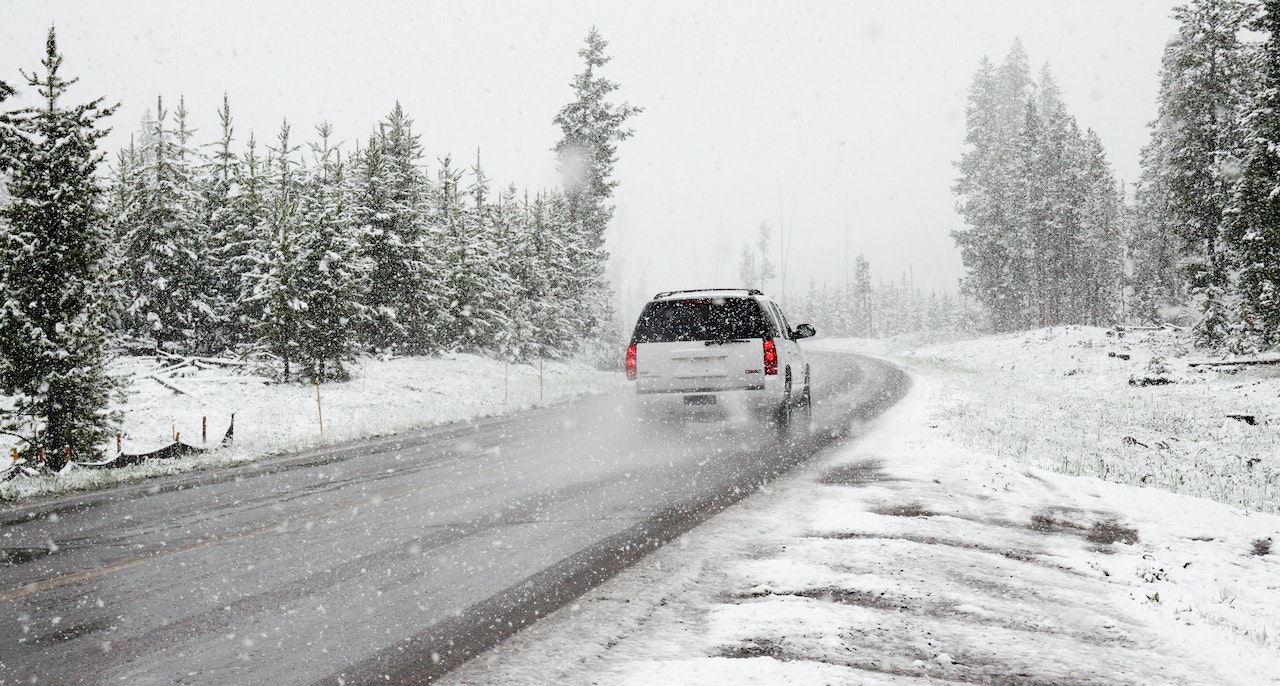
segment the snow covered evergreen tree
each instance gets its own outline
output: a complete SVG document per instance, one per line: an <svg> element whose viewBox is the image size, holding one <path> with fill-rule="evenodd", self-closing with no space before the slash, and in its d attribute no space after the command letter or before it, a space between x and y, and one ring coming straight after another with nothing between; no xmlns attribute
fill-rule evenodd
<svg viewBox="0 0 1280 686"><path fill-rule="evenodd" d="M277 147L269 148L270 156L268 182L265 187L266 234L252 244L248 257L249 268L243 276L249 286L249 300L258 306L261 316L257 322L258 346L278 357L281 362L281 380L293 379L297 369L295 363L301 352L301 313L308 305L303 296L300 275L307 257L304 247L308 238L303 235L299 213L302 191L302 180L296 155L299 147L290 141L291 127L285 121L277 137Z"/></svg>
<svg viewBox="0 0 1280 686"><path fill-rule="evenodd" d="M1047 64L1037 85L1030 79L1025 52L1017 42L999 70L983 59L970 90L967 118L966 150L958 164L960 175L954 188L966 227L953 233L967 271L962 288L983 306L989 327L998 332L1073 323L1105 323L1113 319L1122 286L1120 231L1121 199L1098 138L1091 132L1082 133L1074 117L1069 114Z"/></svg>
<svg viewBox="0 0 1280 686"><path fill-rule="evenodd" d="M203 201L196 187L194 151L188 146L189 136L183 121L173 130L166 123L168 114L158 97L155 117L141 153L145 162L132 170L130 201L119 218L119 227L123 232L128 330L135 335L153 338L158 346L190 353L207 349L215 316L209 293L211 278L205 256L211 242L204 221Z"/></svg>
<svg viewBox="0 0 1280 686"><path fill-rule="evenodd" d="M98 126L115 109L98 100L70 107L63 104L68 88L77 81L61 76L62 59L52 27L48 33L42 74L23 75L41 97L41 105L8 113L0 127L0 159L5 160L8 190L12 201L0 208L0 383L4 392L15 399L13 410L3 416L3 429L20 435L36 426L23 451L30 458L38 448L45 448L50 467L61 468L67 448L75 459L91 457L112 433L108 405L114 384L105 371L108 358L107 314L103 299L109 233L96 171L104 156L95 147L107 131Z"/></svg>
<svg viewBox="0 0 1280 686"><path fill-rule="evenodd" d="M1126 285L1131 292L1130 316L1149 325L1159 323L1166 313L1171 313L1185 301L1186 289L1180 265L1182 250L1181 240L1172 232L1167 190L1161 170L1165 163L1163 147L1154 140L1142 148L1140 159L1141 177L1134 187L1132 204L1126 209L1124 242L1128 252Z"/></svg>
<svg viewBox="0 0 1280 686"><path fill-rule="evenodd" d="M1094 326L1106 326L1114 323L1121 309L1121 297L1124 280L1124 217L1123 194L1107 160L1101 139L1092 129L1085 132L1078 161L1083 204L1080 208L1079 249L1076 253L1077 260L1070 274L1077 309L1073 322Z"/></svg>
<svg viewBox="0 0 1280 686"><path fill-rule="evenodd" d="M450 296L448 326L445 337L452 345L471 352L501 350L509 328L507 305L515 290L514 283L504 264L504 250L495 240L499 230L488 196L488 181L478 161L473 169L473 184L465 191L472 204L467 207L459 193L460 172L453 169L451 161L447 156L442 162L439 178L437 224L442 229L444 289Z"/></svg>
<svg viewBox="0 0 1280 686"><path fill-rule="evenodd" d="M212 280L209 286L211 306L216 315L215 334L209 346L215 350L232 348L249 340L246 327L238 320L241 291L240 275L252 237L249 228L257 224L239 212L238 196L242 191L242 160L233 150L234 128L228 96L224 94L222 107L218 109L220 135L200 176L204 211L203 222L207 226L210 243L207 259Z"/></svg>
<svg viewBox="0 0 1280 686"><path fill-rule="evenodd" d="M1194 0L1173 10L1181 26L1166 47L1162 64L1158 117L1152 125L1152 151L1145 160L1160 164L1150 172L1163 192L1161 214L1168 222L1167 231L1180 239L1183 270L1201 316L1193 331L1201 345L1220 345L1228 331L1229 257L1223 239L1223 214L1239 172L1240 146L1238 121L1246 105L1252 76L1249 47L1238 38L1243 26L1253 12L1253 6L1240 0Z"/></svg>
<svg viewBox="0 0 1280 686"><path fill-rule="evenodd" d="M604 54L608 44L594 27L588 33L585 46L578 52L587 65L573 80L574 99L560 110L554 119L563 136L554 147L563 181L570 228L576 238L569 245L574 254L574 300L582 307L591 309L580 319L584 326L576 338L586 338L595 334L612 316L604 273L607 256L605 249L605 232L615 210L609 202L618 183L613 177L617 156L617 143L634 135L625 123L643 109L624 103L618 106L607 99L620 86L596 73L612 59Z"/></svg>
<svg viewBox="0 0 1280 686"><path fill-rule="evenodd" d="M1239 333L1234 347L1270 349L1280 345L1280 0L1264 0L1262 13L1250 27L1267 35L1256 58L1256 68L1260 79L1256 96L1244 119L1243 164L1230 209L1228 224L1228 238L1239 253Z"/></svg>
<svg viewBox="0 0 1280 686"><path fill-rule="evenodd" d="M270 240L270 213L268 193L270 161L259 154L255 136L251 133L239 163L231 171L233 180L228 234L217 255L218 263L235 284L237 298L225 312L224 333L236 347L253 346L259 339L259 324L263 319L263 301L256 296L257 280L251 276L256 273L255 251Z"/></svg>
<svg viewBox="0 0 1280 686"><path fill-rule="evenodd" d="M739 280L745 288L767 288L767 282L775 276L774 267L768 256L772 233L767 223L762 222L758 228L758 236L753 250L752 244L745 244L740 255L739 268Z"/></svg>
<svg viewBox="0 0 1280 686"><path fill-rule="evenodd" d="M362 229L363 250L373 269L365 302L370 314L364 333L365 343L376 350L421 353L440 349L440 322L435 319L443 309L438 289L430 286L439 271L431 228L427 223L431 191L421 164L422 150L419 138L412 130L412 123L398 103L360 154L357 165L355 208L357 220Z"/></svg>
<svg viewBox="0 0 1280 686"><path fill-rule="evenodd" d="M353 212L348 200L349 190L343 161L331 141L332 129L327 123L317 127L321 142L311 145L315 162L301 190L299 217L300 237L297 248L301 258L295 276L300 307L295 308L299 341L297 355L301 376L318 381L345 380L349 375L344 364L353 360L359 351L359 325L364 313L363 299L367 286L368 264L361 256Z"/></svg>
<svg viewBox="0 0 1280 686"><path fill-rule="evenodd" d="M558 358L573 352L572 345L577 341L585 325L581 319L584 315L575 299L572 275L576 268L570 243L568 204L560 193L537 194L531 203L526 199L520 217L510 272L515 281L516 295L512 316L514 320L512 353L515 360L541 357Z"/></svg>
<svg viewBox="0 0 1280 686"><path fill-rule="evenodd" d="M953 190L959 198L958 209L967 226L951 233L960 250L967 273L962 283L964 290L983 304L991 327L997 331L1015 330L1023 325L1024 298L1021 289L1026 280L1022 264L1025 248L1017 228L1016 145L1026 121L1026 104L1031 85L1026 55L1020 43L1015 43L1003 65L998 69L984 58L971 86L966 111L967 132L965 142L968 147L957 165L960 175Z"/></svg>

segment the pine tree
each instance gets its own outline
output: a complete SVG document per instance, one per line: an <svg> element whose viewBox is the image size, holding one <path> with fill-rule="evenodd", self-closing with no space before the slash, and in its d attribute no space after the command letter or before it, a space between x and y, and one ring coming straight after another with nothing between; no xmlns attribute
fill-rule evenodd
<svg viewBox="0 0 1280 686"><path fill-rule="evenodd" d="M412 123L398 103L358 157L355 206L357 220L362 232L363 254L373 265L365 304L370 314L364 333L365 342L376 350L422 353L439 349L439 329L442 325L436 318L441 310L439 292L428 285L439 269L433 254L433 236L427 220L431 191L420 163L422 151L418 136L412 132Z"/></svg>
<svg viewBox="0 0 1280 686"><path fill-rule="evenodd" d="M457 303L454 308L463 326L458 327L459 343L463 349L480 352L506 348L505 338L509 329L509 315L506 305L514 289L513 280L504 267L505 251L497 239L502 231L498 224L497 207L490 202L488 180L483 171L477 154L476 165L472 168L473 182L466 192L472 204L461 215L462 249L455 259L446 258L447 269L451 271L452 292Z"/></svg>
<svg viewBox="0 0 1280 686"><path fill-rule="evenodd" d="M579 326L575 319L579 315L569 298L569 275L574 269L565 239L567 216L562 196L537 193L532 202L526 197L515 220L509 272L514 282L515 295L512 310L512 341L508 350L512 360L558 357L566 353L565 342L573 339Z"/></svg>
<svg viewBox="0 0 1280 686"><path fill-rule="evenodd" d="M268 200L269 163L258 153L256 137L251 133L239 163L231 171L233 192L231 196L227 235L217 255L219 267L228 277L225 287L229 289L234 284L237 299L225 311L224 335L236 347L251 347L259 340L258 324L263 320L263 301L256 296L255 251L271 239Z"/></svg>
<svg viewBox="0 0 1280 686"><path fill-rule="evenodd" d="M204 255L209 243L207 228L203 222L202 199L197 191L193 160L194 152L188 147L189 135L182 120L175 130L166 125L167 113L160 98L142 152L145 163L133 169L131 201L124 210L120 221L124 231L128 326L134 335L153 337L159 347L191 352L207 346L213 321L213 309L209 302L210 277Z"/></svg>
<svg viewBox="0 0 1280 686"><path fill-rule="evenodd" d="M1257 57L1256 67L1260 78L1256 97L1244 120L1243 166L1230 208L1228 238L1239 253L1240 335L1235 347L1273 348L1280 344L1280 0L1264 0L1262 14L1249 27L1267 35Z"/></svg>
<svg viewBox="0 0 1280 686"><path fill-rule="evenodd" d="M967 226L952 233L967 269L961 286L983 305L992 328L997 331L1015 330L1026 325L1026 315L1025 222L1020 216L1025 207L1025 188L1019 188L1019 145L1027 119L1027 104L1032 84L1026 55L1020 42L1015 42L1004 62L998 69L984 58L970 88L966 116L966 151L957 164L960 174L953 190L959 198L958 209Z"/></svg>
<svg viewBox="0 0 1280 686"><path fill-rule="evenodd" d="M1120 309L1120 299L1124 281L1123 244L1123 200L1120 188L1107 161L1101 140L1093 130L1087 130L1083 141L1080 179L1083 193L1083 205L1080 209L1081 228L1077 263L1071 267L1077 314L1071 321L1093 326L1104 326L1115 322Z"/></svg>
<svg viewBox="0 0 1280 686"><path fill-rule="evenodd" d="M240 275L250 238L245 232L249 225L237 210L237 196L241 191L241 160L233 150L234 128L228 96L224 94L222 107L218 110L220 134L201 176L200 191L202 195L204 214L201 219L207 228L211 247L207 254L212 281L209 287L211 307L216 314L216 327L210 346L215 349L232 348L248 339L243 327L236 320L240 298Z"/></svg>
<svg viewBox="0 0 1280 686"><path fill-rule="evenodd" d="M1202 314L1193 332L1199 345L1221 345L1227 329L1225 295L1230 288L1228 257L1222 234L1224 214L1237 175L1240 144L1237 123L1246 102L1252 71L1249 62L1249 48L1238 37L1253 8L1242 0L1195 0L1174 10L1174 17L1180 22L1179 33L1167 44L1163 58L1157 120L1152 124L1152 146L1159 148L1149 158L1160 163L1155 170L1166 206L1161 214L1170 222L1167 230L1180 240L1182 260L1189 288Z"/></svg>
<svg viewBox="0 0 1280 686"><path fill-rule="evenodd" d="M999 70L983 59L970 90L965 151L958 164L960 175L954 188L966 227L953 233L967 270L962 289L982 304L989 327L1001 331L1075 323L1097 323L1111 320L1121 288L1119 230L1120 198L1099 141L1093 133L1082 134L1074 117L1069 114L1047 64L1037 85L1030 80L1025 53L1017 42ZM921 306L907 314L922 319L928 308ZM898 291L912 293L909 283Z"/></svg>
<svg viewBox="0 0 1280 686"><path fill-rule="evenodd" d="M259 306L262 316L257 322L258 346L276 356L281 360L281 381L293 379L297 369L294 364L301 352L301 313L309 306L303 296L299 273L304 270L306 238L303 234L299 214L301 200L302 180L295 155L299 148L290 141L291 127L285 122L278 133L277 146L271 149L269 181L265 188L266 234L251 247L248 260L251 266L244 277L251 286L250 300Z"/></svg>
<svg viewBox="0 0 1280 686"><path fill-rule="evenodd" d="M617 156L617 143L632 136L634 131L626 127L626 121L643 110L628 104L615 105L607 99L620 86L596 73L612 59L604 54L608 44L594 27L588 33L585 46L578 52L587 66L573 81L574 99L560 110L553 121L561 128L562 138L554 147L563 179L569 224L575 238L570 244L575 264L573 300L581 307L588 308L581 320L584 326L578 333L578 338L586 338L596 333L601 325L612 318L604 275L607 254L605 250L605 232L615 210L609 202L618 183L613 177Z"/></svg>
<svg viewBox="0 0 1280 686"><path fill-rule="evenodd" d="M58 53L55 32L49 29L42 74L24 75L43 100L41 105L6 114L0 156L5 162L11 202L0 208L0 360L0 388L15 399L13 410L3 416L4 429L15 433L37 428L23 452L30 456L37 448L49 448L45 455L51 468L61 468L67 448L75 458L92 455L111 433L110 398L115 383L106 374L108 347L105 307L101 296L106 281L104 260L110 238L96 171L104 156L95 147L107 130L98 128L100 121L114 111L100 99L70 108L61 103L75 80L61 77L62 55ZM0 94L13 92L6 86Z"/></svg>
<svg viewBox="0 0 1280 686"><path fill-rule="evenodd" d="M302 191L299 212L300 239L298 249L301 258L296 276L298 296L306 305L297 309L299 346L297 355L301 374L318 381L341 380L349 378L344 363L352 361L359 350L359 325L364 311L362 302L367 285L368 263L360 257L354 217L349 204L345 169L339 153L330 140L333 131L327 123L316 127L321 141L311 146L316 164L308 176Z"/></svg>
<svg viewBox="0 0 1280 686"><path fill-rule="evenodd" d="M853 311L851 335L859 337L873 338L877 336L872 308L872 300L873 294L869 261L860 252L855 261L855 270L854 281L852 285L852 296L849 301Z"/></svg>

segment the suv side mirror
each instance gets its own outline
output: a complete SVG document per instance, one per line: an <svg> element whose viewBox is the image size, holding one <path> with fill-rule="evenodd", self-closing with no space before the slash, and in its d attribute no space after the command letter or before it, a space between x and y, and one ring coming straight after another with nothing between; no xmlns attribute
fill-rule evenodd
<svg viewBox="0 0 1280 686"><path fill-rule="evenodd" d="M793 333L793 339L800 339L812 337L816 335L816 330L809 324L799 324Z"/></svg>

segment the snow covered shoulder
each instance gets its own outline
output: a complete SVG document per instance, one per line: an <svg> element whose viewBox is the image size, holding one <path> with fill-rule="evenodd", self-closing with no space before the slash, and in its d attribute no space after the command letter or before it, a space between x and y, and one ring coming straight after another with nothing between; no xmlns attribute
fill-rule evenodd
<svg viewBox="0 0 1280 686"><path fill-rule="evenodd" d="M82 488L103 487L143 478L248 461L267 455L289 453L349 441L512 412L611 389L622 383L617 372L602 372L580 362L509 363L467 353L385 359L365 356L353 367L353 379L314 386L302 384L264 384L259 376L232 373L217 365L174 365L172 361L146 357L120 357L112 364L110 373L128 381L126 400L112 408L123 416L121 448L124 453L146 453L178 441L198 447L216 447L235 415L235 436L230 447L178 459L150 460L138 465L108 470L69 468L60 474L18 478L0 482L0 501Z"/></svg>
<svg viewBox="0 0 1280 686"><path fill-rule="evenodd" d="M1149 331L1120 338L1100 330L1069 327L894 353L916 380L912 394L851 444L832 449L541 623L453 673L451 683L735 684L1026 683L1189 684L1280 684L1280 561L1270 548L1280 531L1274 488L1278 422L1272 424L1280 378L1270 365L1198 372L1175 334ZM1172 384L1129 384L1161 367ZM864 342L825 342L827 348L868 350ZM1227 417L1249 411L1256 423Z"/></svg>

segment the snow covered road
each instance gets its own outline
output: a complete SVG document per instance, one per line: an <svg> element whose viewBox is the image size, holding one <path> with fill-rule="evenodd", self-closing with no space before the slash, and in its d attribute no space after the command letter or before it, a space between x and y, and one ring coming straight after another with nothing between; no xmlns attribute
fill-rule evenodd
<svg viewBox="0 0 1280 686"><path fill-rule="evenodd" d="M556 408L246 465L8 506L1 512L8 565L0 568L0 683L307 683L413 682L440 673L630 565L650 551L757 489L813 452L781 453L760 427L699 426L647 436L636 433L625 394L614 394ZM845 354L815 358L815 419L823 444L884 410L904 389L901 373L884 363Z"/></svg>

